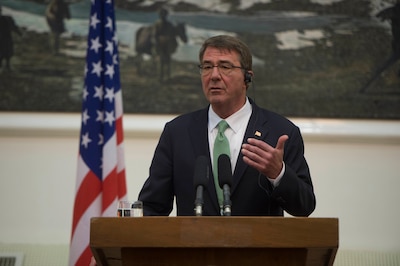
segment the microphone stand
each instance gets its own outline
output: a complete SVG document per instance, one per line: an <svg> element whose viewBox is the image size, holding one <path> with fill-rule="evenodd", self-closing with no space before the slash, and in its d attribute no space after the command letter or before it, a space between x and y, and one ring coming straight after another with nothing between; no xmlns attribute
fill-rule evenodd
<svg viewBox="0 0 400 266"><path fill-rule="evenodd" d="M202 216L203 206L203 204L204 202L202 197L203 193L203 187L204 186L200 185L198 186L197 187L196 192L195 209L194 209L196 217L197 216Z"/></svg>
<svg viewBox="0 0 400 266"><path fill-rule="evenodd" d="M223 187L223 216L231 216L231 203L232 205L230 198L230 188L228 184L224 184Z"/></svg>

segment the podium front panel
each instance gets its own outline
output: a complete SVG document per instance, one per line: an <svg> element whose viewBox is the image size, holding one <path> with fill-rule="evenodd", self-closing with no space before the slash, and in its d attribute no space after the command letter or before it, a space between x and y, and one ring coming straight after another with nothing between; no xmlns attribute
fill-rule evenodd
<svg viewBox="0 0 400 266"><path fill-rule="evenodd" d="M91 236L90 245L99 265L186 265L259 265L263 262L269 261L269 265L333 265L334 258L338 247L338 218L295 218L273 217L127 217L125 218L93 218L91 222Z"/></svg>

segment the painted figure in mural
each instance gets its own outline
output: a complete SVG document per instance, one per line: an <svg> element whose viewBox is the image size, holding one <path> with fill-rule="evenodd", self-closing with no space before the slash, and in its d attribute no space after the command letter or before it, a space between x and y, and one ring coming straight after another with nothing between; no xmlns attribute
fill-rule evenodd
<svg viewBox="0 0 400 266"><path fill-rule="evenodd" d="M378 13L376 16L382 20L389 20L391 24L392 38L392 44L393 54L397 55L399 58L400 54L400 1L396 1L398 2L393 6L385 9Z"/></svg>
<svg viewBox="0 0 400 266"><path fill-rule="evenodd" d="M182 22L175 25L168 20L168 10L162 7L159 11L159 18L153 25L139 28L136 34L136 51L138 55L138 70L140 73L141 55L143 54L147 54L158 58L159 62L159 80L162 81L165 77L170 78L171 70L171 55L176 52L178 46L177 37L179 37L183 42L187 43L187 38L185 26Z"/></svg>
<svg viewBox="0 0 400 266"><path fill-rule="evenodd" d="M54 55L59 53L60 40L60 36L65 30L64 19L70 19L70 13L68 5L62 0L52 0L47 7L45 12L46 18L47 23L50 29L50 46Z"/></svg>
<svg viewBox="0 0 400 266"><path fill-rule="evenodd" d="M383 21L387 20L391 22L392 40L392 53L388 60L379 68L377 69L375 73L372 77L360 90L360 92L364 92L372 83L376 79L387 69L398 61L400 60L400 1L396 1L398 2L393 6L385 9L380 12L375 16ZM400 77L400 68L397 75Z"/></svg>
<svg viewBox="0 0 400 266"><path fill-rule="evenodd" d="M14 52L14 46L12 33L14 32L18 34L18 35L22 35L19 29L15 23L13 18L10 16L6 16L2 14L2 7L0 4L0 68L4 67L3 66L3 60L5 60L5 69L7 70L11 70L10 63L11 57L13 56Z"/></svg>

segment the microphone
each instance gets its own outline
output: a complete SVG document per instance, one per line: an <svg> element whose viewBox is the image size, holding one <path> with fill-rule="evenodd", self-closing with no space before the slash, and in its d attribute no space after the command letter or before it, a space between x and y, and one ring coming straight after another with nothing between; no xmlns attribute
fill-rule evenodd
<svg viewBox="0 0 400 266"><path fill-rule="evenodd" d="M230 198L230 189L232 182L232 174L230 158L229 156L225 154L221 154L218 159L218 177L219 185L223 191L223 215L226 216L231 216L231 203L232 205Z"/></svg>
<svg viewBox="0 0 400 266"><path fill-rule="evenodd" d="M196 217L197 216L202 216L203 206L204 201L203 198L203 191L208 183L210 167L209 165L208 158L205 156L199 156L196 160L195 165L193 181L194 181L194 187L196 190L195 209L194 209Z"/></svg>

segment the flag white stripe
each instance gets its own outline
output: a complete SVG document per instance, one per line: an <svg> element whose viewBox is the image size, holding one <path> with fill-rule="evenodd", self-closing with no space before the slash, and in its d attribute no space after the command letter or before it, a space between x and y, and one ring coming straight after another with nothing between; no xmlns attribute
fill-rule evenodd
<svg viewBox="0 0 400 266"><path fill-rule="evenodd" d="M118 155L117 170L118 173L125 169L124 151L124 146L122 142L117 148Z"/></svg>
<svg viewBox="0 0 400 266"><path fill-rule="evenodd" d="M76 193L79 189L86 176L90 170L89 168L83 160L80 154L79 154L78 158L77 169L77 177L76 182L75 191Z"/></svg>
<svg viewBox="0 0 400 266"><path fill-rule="evenodd" d="M114 133L110 139L104 144L103 149L103 183L107 178L107 176L109 176L111 171L117 166L117 157L116 138L116 134ZM107 159L105 160L104 156L107 156Z"/></svg>
<svg viewBox="0 0 400 266"><path fill-rule="evenodd" d="M118 118L122 116L123 115L123 111L122 96L122 91L120 90L115 93L115 117Z"/></svg>
<svg viewBox="0 0 400 266"><path fill-rule="evenodd" d="M86 210L77 224L74 234L71 239L70 252L70 266L74 265L79 258L81 254L86 248L89 244L90 240L90 235L87 233L90 232L90 224L86 221L90 221L91 217L99 216L101 212L102 197L100 193L90 206Z"/></svg>

